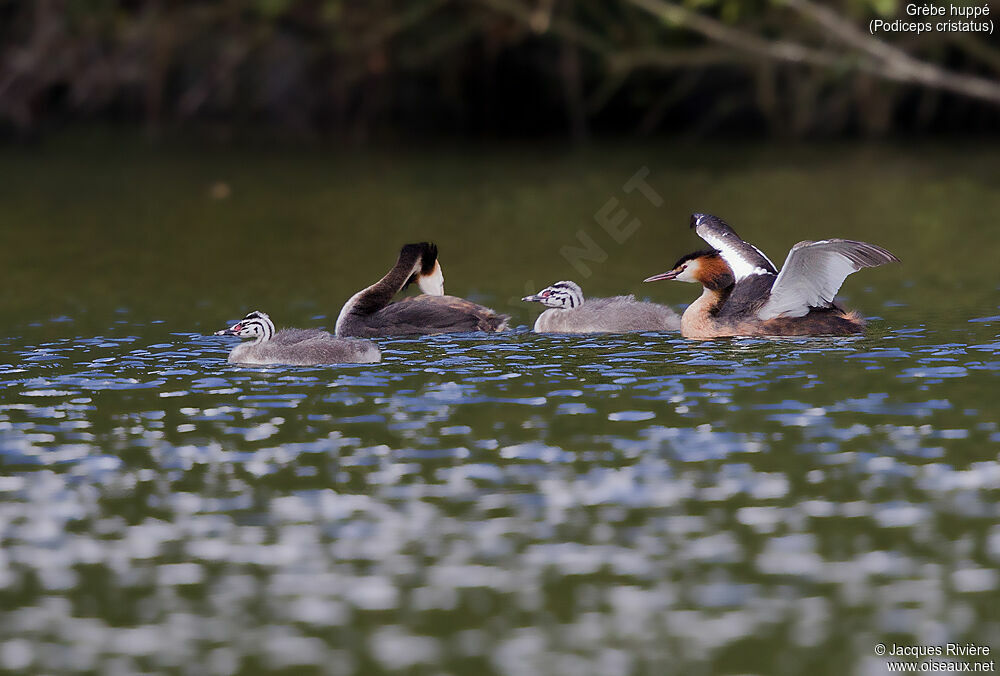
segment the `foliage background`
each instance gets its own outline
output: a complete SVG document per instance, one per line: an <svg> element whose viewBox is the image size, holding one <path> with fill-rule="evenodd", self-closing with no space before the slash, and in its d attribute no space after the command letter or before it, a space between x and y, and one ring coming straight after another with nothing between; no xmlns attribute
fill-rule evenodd
<svg viewBox="0 0 1000 676"><path fill-rule="evenodd" d="M595 134L653 134L808 137L968 132L995 133L1000 127L1000 53L993 38L984 33L902 33L885 42L868 35L867 22L876 17L911 19L899 0L836 0L821 4L805 0L256 0L246 1L0 0L0 135L29 138L83 120L143 125L152 134L175 128L206 130L223 139L242 130L268 128L283 135L339 138L359 144L373 138L563 136L581 140Z"/></svg>

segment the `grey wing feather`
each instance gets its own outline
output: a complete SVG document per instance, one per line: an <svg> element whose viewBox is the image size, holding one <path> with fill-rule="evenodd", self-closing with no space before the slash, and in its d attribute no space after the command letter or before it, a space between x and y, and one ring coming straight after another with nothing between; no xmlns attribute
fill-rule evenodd
<svg viewBox="0 0 1000 676"><path fill-rule="evenodd" d="M874 267L899 260L892 253L878 246L863 242L841 239L815 241L803 241L792 247L772 288L770 296L758 313L758 318L766 320L781 316L788 317L800 317L806 315L810 308L829 307L847 276L863 268Z"/></svg>
<svg viewBox="0 0 1000 676"><path fill-rule="evenodd" d="M569 310L550 309L541 315L535 325L535 331L541 333L621 333L651 331L671 331L680 329L680 318L671 308L658 304L636 300L633 295L607 298L588 298L582 306Z"/></svg>
<svg viewBox="0 0 1000 676"><path fill-rule="evenodd" d="M270 342L276 345L290 345L318 338L332 338L333 336L328 332L318 329L307 329L287 328L279 330L271 339Z"/></svg>
<svg viewBox="0 0 1000 676"><path fill-rule="evenodd" d="M283 329L270 340L260 344L244 343L233 349L228 360L232 363L267 365L283 364L288 365L314 365L348 363L375 363L381 361L381 354L377 345L369 340L349 338L337 338L324 331L312 329ZM279 338L282 334L286 334L281 341Z"/></svg>
<svg viewBox="0 0 1000 676"><path fill-rule="evenodd" d="M489 332L505 330L509 316L500 315L488 308L457 297L420 295L415 297L407 298L387 306L373 316L375 328L381 335L397 335L484 331Z"/></svg>
<svg viewBox="0 0 1000 676"><path fill-rule="evenodd" d="M325 332L319 332L326 335L316 336L299 343L293 351L302 364L351 363L374 363L381 361L381 354L377 345L369 340L346 338L336 338Z"/></svg>
<svg viewBox="0 0 1000 676"><path fill-rule="evenodd" d="M751 275L736 283L722 306L717 311L719 317L727 317L732 318L750 315L754 315L768 298L777 276L773 274L757 275Z"/></svg>

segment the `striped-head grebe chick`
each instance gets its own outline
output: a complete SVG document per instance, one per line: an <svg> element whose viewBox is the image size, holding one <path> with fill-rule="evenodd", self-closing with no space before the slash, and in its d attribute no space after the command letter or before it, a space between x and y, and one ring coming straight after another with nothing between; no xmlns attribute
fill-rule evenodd
<svg viewBox="0 0 1000 676"><path fill-rule="evenodd" d="M534 325L534 331L540 333L620 333L654 331L674 331L680 329L680 318L670 307L653 303L638 301L631 295L606 298L584 298L581 287L573 281L560 281L530 296L521 299L528 302L538 302L549 308L539 316Z"/></svg>
<svg viewBox="0 0 1000 676"><path fill-rule="evenodd" d="M363 337L484 331L495 332L506 330L509 317L465 299L444 295L444 280L436 245L425 243L403 245L395 265L382 279L352 296L341 309L336 325L337 336L365 336ZM424 294L391 302L394 296L414 281Z"/></svg>
<svg viewBox="0 0 1000 676"><path fill-rule="evenodd" d="M375 363L381 361L381 354L377 345L369 340L336 337L325 331L314 329L284 329L277 331L268 315L259 311L252 311L246 317L227 329L217 331L214 335L233 335L254 340L239 344L229 354L228 361L232 363L265 365L274 364L297 365L315 365L345 363Z"/></svg>
<svg viewBox="0 0 1000 676"><path fill-rule="evenodd" d="M780 272L760 250L740 238L732 228L719 218L705 214L693 214L690 226L713 248L684 256L667 272L647 278L646 282L672 279L703 284L703 294L682 314L681 331L684 337L701 339L728 336L850 335L864 332L865 322L859 314L845 311L834 302L834 297L848 275L861 269L899 261L890 251L868 243L843 239L800 242L792 247Z"/></svg>

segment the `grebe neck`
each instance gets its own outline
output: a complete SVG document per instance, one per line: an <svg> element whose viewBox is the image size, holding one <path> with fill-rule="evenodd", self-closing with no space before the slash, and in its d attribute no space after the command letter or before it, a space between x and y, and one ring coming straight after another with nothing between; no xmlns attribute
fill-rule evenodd
<svg viewBox="0 0 1000 676"><path fill-rule="evenodd" d="M422 269L423 264L420 254L405 246L394 267L376 283L358 292L347 301L338 316L335 331L339 333L347 317L352 314L364 316L375 313L389 305L395 295L404 288L410 279Z"/></svg>
<svg viewBox="0 0 1000 676"><path fill-rule="evenodd" d="M684 310L681 320L681 327L682 335L692 337L702 337L714 333L712 328L716 321L716 316L730 294L732 286L721 289L713 289L706 286L700 296Z"/></svg>

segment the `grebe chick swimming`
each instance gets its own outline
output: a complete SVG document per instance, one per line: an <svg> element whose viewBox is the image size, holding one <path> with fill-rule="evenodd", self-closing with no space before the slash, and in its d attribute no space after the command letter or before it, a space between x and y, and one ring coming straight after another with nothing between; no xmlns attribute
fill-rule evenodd
<svg viewBox="0 0 1000 676"><path fill-rule="evenodd" d="M651 331L677 331L680 327L680 318L670 307L648 302L638 301L631 295L606 298L584 298L581 287L573 281L559 281L535 294L524 297L523 301L540 303L548 307L537 319L534 325L534 331L540 333L621 333Z"/></svg>
<svg viewBox="0 0 1000 676"><path fill-rule="evenodd" d="M215 335L231 335L256 338L251 342L245 342L238 345L230 352L228 359L230 363L269 365L277 364L294 365L314 365L344 363L375 363L381 361L381 354L377 345L369 340L336 337L325 331L314 329L283 329L276 332L274 325L267 314L259 311L253 311L231 327L215 332Z"/></svg>
<svg viewBox="0 0 1000 676"><path fill-rule="evenodd" d="M667 272L647 278L646 282L672 279L703 284L703 294L682 314L681 331L684 337L701 339L730 336L766 336L845 335L862 333L866 324L859 314L845 311L834 302L834 297L848 275L861 269L899 261L890 251L868 243L843 239L798 242L790 251L780 272L760 250L740 238L732 228L719 218L705 214L693 214L690 227L713 248L685 255Z"/></svg>
<svg viewBox="0 0 1000 676"><path fill-rule="evenodd" d="M444 295L444 280L435 245L425 242L403 246L394 267L379 281L352 296L342 308L336 323L337 336L361 336L365 337L483 331L496 332L506 330L509 317L465 299ZM416 282L424 295L405 298L393 303L393 297L412 282Z"/></svg>

